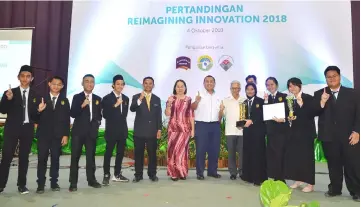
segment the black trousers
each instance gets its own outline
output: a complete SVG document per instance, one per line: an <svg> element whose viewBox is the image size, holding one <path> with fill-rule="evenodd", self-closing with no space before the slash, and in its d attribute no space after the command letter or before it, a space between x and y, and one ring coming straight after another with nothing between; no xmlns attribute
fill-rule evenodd
<svg viewBox="0 0 361 207"><path fill-rule="evenodd" d="M59 162L61 150L61 142L62 138L60 137L39 137L38 142L38 155L37 176L38 180L37 181L39 187L44 187L46 182L46 178L47 164L49 155L49 151L50 153L51 160L50 173L49 174L51 178L50 180L51 182L51 186L57 184L59 175L59 166L60 166Z"/></svg>
<svg viewBox="0 0 361 207"><path fill-rule="evenodd" d="M82 153L82 149L83 145L85 145L86 155L86 172L87 180L88 182L92 182L96 181L95 174L96 167L95 162L95 161L96 139L89 136L73 136L71 142L71 151L72 149L71 158L70 175L69 180L70 184L76 186L78 181L79 160Z"/></svg>
<svg viewBox="0 0 361 207"><path fill-rule="evenodd" d="M142 177L143 175L144 161L144 153L145 147L146 145L148 156L148 176L151 177L156 175L157 161L156 153L157 147L157 140L156 138L152 138L134 137L135 158L135 176L138 177Z"/></svg>
<svg viewBox="0 0 361 207"><path fill-rule="evenodd" d="M325 154L327 161L329 172L330 183L328 187L331 192L337 193L341 193L343 180L343 174L345 177L345 181L347 188L351 195L360 195L360 143L354 145L350 145L347 140L343 141L337 141L323 142L322 144Z"/></svg>
<svg viewBox="0 0 361 207"><path fill-rule="evenodd" d="M110 172L110 164L113 150L114 150L115 145L117 146L116 151L116 157L115 162L114 175L119 175L121 170L122 162L123 160L125 147L126 143L126 139L122 139L120 140L107 140L106 143L106 150L104 155L104 159L103 166L104 175L108 174L109 176Z"/></svg>
<svg viewBox="0 0 361 207"><path fill-rule="evenodd" d="M0 188L5 188L8 180L10 167L16 147L19 140L19 151L18 172L18 176L17 185L21 187L26 186L27 180L27 176L29 160L29 155L34 135L34 124L25 124L21 126L19 135L18 137L10 136L4 133L4 142L2 152L2 158L0 166Z"/></svg>

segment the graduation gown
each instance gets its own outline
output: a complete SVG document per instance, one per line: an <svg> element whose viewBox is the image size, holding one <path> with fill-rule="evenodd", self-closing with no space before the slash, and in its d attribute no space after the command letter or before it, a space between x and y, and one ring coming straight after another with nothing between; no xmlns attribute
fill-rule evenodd
<svg viewBox="0 0 361 207"><path fill-rule="evenodd" d="M250 118L253 123L248 127L243 129L243 134L244 138L243 145L243 159L242 174L241 179L247 182L253 183L257 185L261 185L263 181L267 180L266 165L266 147L265 138L266 128L265 124L263 120L263 108L264 100L255 96L251 107Z"/></svg>
<svg viewBox="0 0 361 207"><path fill-rule="evenodd" d="M294 115L297 116L296 120L292 121L292 125L290 131L287 141L286 148L284 173L286 179L300 181L313 185L315 184L315 169L314 146L314 140L316 136L313 105L313 97L310 95L302 93L303 105L301 109L295 101L294 106Z"/></svg>

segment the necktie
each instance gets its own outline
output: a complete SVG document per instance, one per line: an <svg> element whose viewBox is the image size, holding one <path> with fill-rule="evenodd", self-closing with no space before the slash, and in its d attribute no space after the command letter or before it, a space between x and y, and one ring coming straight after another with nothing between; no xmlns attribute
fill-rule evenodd
<svg viewBox="0 0 361 207"><path fill-rule="evenodd" d="M26 90L24 90L23 93L22 98L23 112L23 123L25 121L26 107L26 97L25 93L26 95Z"/></svg>
<svg viewBox="0 0 361 207"><path fill-rule="evenodd" d="M252 104L252 100L248 100L248 118L250 118L251 110Z"/></svg>
<svg viewBox="0 0 361 207"><path fill-rule="evenodd" d="M150 110L150 103L151 95L149 94L146 95L146 100L148 108L149 112Z"/></svg>
<svg viewBox="0 0 361 207"><path fill-rule="evenodd" d="M55 109L56 101L56 97L53 97L52 99L53 111Z"/></svg>
<svg viewBox="0 0 361 207"><path fill-rule="evenodd" d="M273 104L275 101L275 97L276 96L272 95Z"/></svg>
<svg viewBox="0 0 361 207"><path fill-rule="evenodd" d="M122 112L122 105L121 103L120 108L121 114ZM119 97L118 95L117 99L121 99L120 95Z"/></svg>
<svg viewBox="0 0 361 207"><path fill-rule="evenodd" d="M333 97L333 101L336 103L337 98L336 97L336 93L337 95L338 91L333 91L331 92Z"/></svg>

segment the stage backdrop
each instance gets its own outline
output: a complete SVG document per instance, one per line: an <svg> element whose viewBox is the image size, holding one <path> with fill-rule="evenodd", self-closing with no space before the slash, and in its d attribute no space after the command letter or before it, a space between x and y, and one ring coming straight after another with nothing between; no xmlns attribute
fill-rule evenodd
<svg viewBox="0 0 361 207"><path fill-rule="evenodd" d="M351 16L350 2L344 1L322 2L262 2L212 1L207 3L203 1L176 1L170 0L158 1L135 0L131 1L73 1L73 8L67 94L71 101L73 95L82 91L81 79L84 74L91 73L96 76L96 84L94 93L103 96L111 92L112 77L116 74L121 74L125 77L126 87L123 93L130 97L141 91L142 79L146 76L152 76L155 80L154 93L160 96L164 102L171 93L174 83L178 78L187 81L188 93L192 98L203 88L203 78L207 75L213 75L216 79L216 91L219 97L223 98L229 95L229 85L232 80L239 80L244 84L246 75L253 74L257 76L259 91L265 91L264 81L269 76L274 76L279 80L281 92L286 90L286 81L292 77L299 77L304 83L303 91L311 94L325 85L324 70L328 65L338 65L342 71L342 85L353 87ZM133 127L134 113L129 113L129 128Z"/></svg>

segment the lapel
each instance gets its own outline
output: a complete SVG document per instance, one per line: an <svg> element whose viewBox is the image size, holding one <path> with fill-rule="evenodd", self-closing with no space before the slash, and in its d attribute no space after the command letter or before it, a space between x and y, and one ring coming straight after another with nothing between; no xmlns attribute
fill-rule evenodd
<svg viewBox="0 0 361 207"><path fill-rule="evenodd" d="M345 91L343 87L341 86L338 92L336 101L336 105L338 105L343 102L341 101L344 100L344 97L346 97ZM331 98L333 98L332 96Z"/></svg>
<svg viewBox="0 0 361 207"><path fill-rule="evenodd" d="M150 113L153 109L154 101L153 94L151 95L150 106L150 111L149 109Z"/></svg>
<svg viewBox="0 0 361 207"><path fill-rule="evenodd" d="M19 104L22 108L22 96L21 92L20 87L16 87L18 88L15 88L14 92L14 96L17 103L15 104Z"/></svg>
<svg viewBox="0 0 361 207"><path fill-rule="evenodd" d="M92 110L91 108L92 112L92 119L94 119L96 108L97 99L96 98L92 92Z"/></svg>
<svg viewBox="0 0 361 207"><path fill-rule="evenodd" d="M27 104L28 108L28 113L30 111L29 108L31 106L37 102L39 100L35 100L35 98L32 89L31 91L29 87L28 101L27 99L28 103L27 102L28 106Z"/></svg>
<svg viewBox="0 0 361 207"><path fill-rule="evenodd" d="M117 98L113 91L111 93L111 100L109 100L113 103L116 103L117 102ZM123 93L122 96L122 100L124 100L123 97ZM123 105L122 103L120 107L123 107ZM123 108L122 109L123 111Z"/></svg>
<svg viewBox="0 0 361 207"><path fill-rule="evenodd" d="M127 107L127 103L128 104L125 100L125 96L122 92L122 97L123 103L121 104L122 110L122 115L124 113Z"/></svg>
<svg viewBox="0 0 361 207"><path fill-rule="evenodd" d="M256 108L256 106L258 103L255 95L254 98L252 102L251 111L251 115L252 117L252 113L255 112Z"/></svg>

